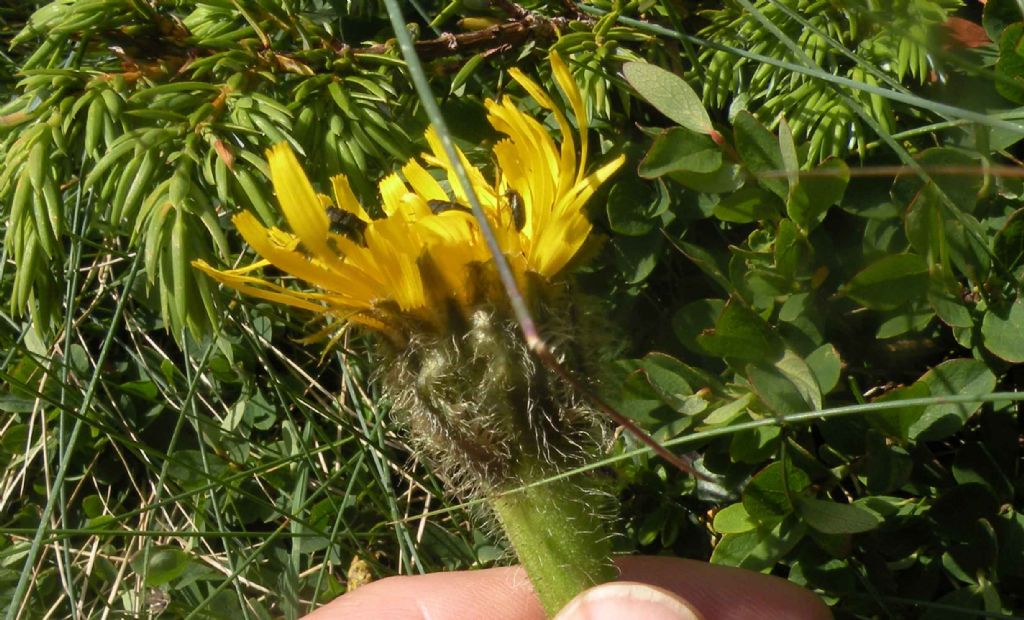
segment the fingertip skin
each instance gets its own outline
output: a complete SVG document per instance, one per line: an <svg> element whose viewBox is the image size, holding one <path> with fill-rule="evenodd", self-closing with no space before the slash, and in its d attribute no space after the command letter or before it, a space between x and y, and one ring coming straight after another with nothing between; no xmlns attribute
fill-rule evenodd
<svg viewBox="0 0 1024 620"><path fill-rule="evenodd" d="M524 571L519 567L503 567L479 570L390 577L372 582L338 598L308 615L302 620L351 620L365 618L375 620L461 620L476 618L499 620L545 620L545 614Z"/></svg>
<svg viewBox="0 0 1024 620"><path fill-rule="evenodd" d="M616 560L621 572L620 579L642 582L665 589L685 599L706 618L716 620L745 620L751 618L770 618L774 620L828 620L832 618L831 612L823 600L812 592L784 579L738 568L710 564L699 561L667 557L627 556Z"/></svg>
<svg viewBox="0 0 1024 620"><path fill-rule="evenodd" d="M545 620L545 614L524 571L517 566L460 572L438 573L408 577L390 577L368 584L325 605L308 615L302 620L345 620L366 618L374 620L460 620L482 618L489 620ZM707 620L744 620L755 618L778 620L829 620L833 616L823 601L813 593L783 579L741 569L670 557L629 556L616 559L622 581L637 582L660 588L682 599L698 616Z"/></svg>
<svg viewBox="0 0 1024 620"><path fill-rule="evenodd" d="M575 598L557 614L554 620L621 620L625 618L641 618L645 620L706 620L689 602L664 589L644 583L620 581L600 585L589 589Z"/></svg>

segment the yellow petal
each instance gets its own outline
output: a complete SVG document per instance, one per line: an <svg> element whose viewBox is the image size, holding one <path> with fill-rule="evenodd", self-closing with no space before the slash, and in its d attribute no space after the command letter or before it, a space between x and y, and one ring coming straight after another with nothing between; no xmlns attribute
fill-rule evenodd
<svg viewBox="0 0 1024 620"><path fill-rule="evenodd" d="M401 210L402 200L403 196L408 192L404 182L399 178L397 174L390 174L380 181L379 186L382 202L382 207L388 218Z"/></svg>
<svg viewBox="0 0 1024 620"><path fill-rule="evenodd" d="M555 173L554 178L558 180L559 191L565 191L576 179L576 153L572 127L561 110L554 102L538 85L516 69L511 69L510 74L543 108L547 109L553 113L562 135L561 156L561 174ZM565 79L567 71L564 65L561 65L562 72L560 73L553 64L553 75L560 84ZM525 117L523 113L509 104L518 114ZM569 80L575 89L575 84L569 75Z"/></svg>
<svg viewBox="0 0 1024 620"><path fill-rule="evenodd" d="M356 198L347 178L343 175L335 175L331 180L333 190L335 199L335 203L339 208L355 215L365 222L369 222L371 218L361 205Z"/></svg>
<svg viewBox="0 0 1024 620"><path fill-rule="evenodd" d="M282 210L291 229L307 249L318 255L331 253L326 245L326 237L329 227L329 223L324 205L318 197L288 144L280 143L268 150L267 154L272 182Z"/></svg>
<svg viewBox="0 0 1024 620"><path fill-rule="evenodd" d="M529 263L536 272L548 278L552 278L560 272L582 246L591 229L591 224L583 212L583 207L599 186L605 182L625 162L625 155L619 157L590 174L577 184L554 205L550 217L550 221L535 234L529 249Z"/></svg>
<svg viewBox="0 0 1024 620"><path fill-rule="evenodd" d="M411 311L423 308L425 304L425 297L416 262L422 246L415 228L402 218L388 218L375 221L373 226L368 229L366 237L367 246L366 251L373 256L380 274L382 283L378 288L378 299L390 299L397 303L401 309Z"/></svg>
<svg viewBox="0 0 1024 620"><path fill-rule="evenodd" d="M576 183L582 178L587 163L588 147L587 135L588 131L588 123L587 112L578 86L567 67L557 53L553 51L549 56L551 64L553 76L568 100L575 116L580 136L580 151L579 166Z"/></svg>
<svg viewBox="0 0 1024 620"><path fill-rule="evenodd" d="M400 210L398 216L403 218L410 222L416 222L429 217L433 215L432 209L424 198L417 194L410 192L406 192L402 197L400 201Z"/></svg>
<svg viewBox="0 0 1024 620"><path fill-rule="evenodd" d="M554 217L559 218L565 213L578 213L596 190L612 176L625 161L625 154L620 156L589 174L573 187L554 208Z"/></svg>
<svg viewBox="0 0 1024 620"><path fill-rule="evenodd" d="M425 136L431 149L432 153L424 156L425 160L446 170L449 184L456 199L464 204L469 204L468 198L460 183L453 167L435 130L431 126L427 131ZM497 197L479 169L472 165L461 151L456 148L459 158L467 173L476 195L485 211L497 207Z"/></svg>
<svg viewBox="0 0 1024 620"><path fill-rule="evenodd" d="M323 305L309 301L306 295L292 291L255 277L238 275L234 272L217 270L202 260L195 260L192 264L215 280L242 293L277 303L281 303L295 307L316 312L322 312L326 309Z"/></svg>
<svg viewBox="0 0 1024 620"><path fill-rule="evenodd" d="M521 112L509 100L489 105L489 119L496 128L509 136L509 142L495 145L495 153L504 174L518 176L517 180L509 180L507 184L522 193L528 208L527 219L529 228L526 233L531 235L536 226L544 226L545 213L554 203L559 195L570 188L575 177L574 156L565 154L566 144L562 144L563 156L559 155L557 147L545 128L537 121Z"/></svg>
<svg viewBox="0 0 1024 620"><path fill-rule="evenodd" d="M476 221L473 215L464 211L449 210L432 217L424 218L417 223L417 228L427 245L441 243L453 245L472 245L475 240L474 233L476 229Z"/></svg>
<svg viewBox="0 0 1024 620"><path fill-rule="evenodd" d="M509 70L510 77L523 87L534 100L543 107L549 110L557 109L554 103L548 95L539 85L524 74L520 69L513 67Z"/></svg>
<svg viewBox="0 0 1024 620"><path fill-rule="evenodd" d="M522 232L527 236L531 236L538 226L543 226L547 219L546 210L538 209L545 199L550 207L551 193L550 183L534 183L535 178L539 175L531 172L530 166L523 160L521 151L516 144L507 139L497 143L493 149L496 159L504 177L506 187L516 190L522 197L526 212L525 224Z"/></svg>
<svg viewBox="0 0 1024 620"><path fill-rule="evenodd" d="M402 173L411 188L420 196L425 200L440 200L444 201L448 200L448 196L438 182L415 160L410 160L402 169Z"/></svg>
<svg viewBox="0 0 1024 620"><path fill-rule="evenodd" d="M233 217L233 222L241 235L258 254L278 268L323 289L367 302L373 299L373 290L365 278L356 273L345 265L341 265L334 269L328 269L314 264L298 250L283 248L272 242L270 232L260 224L250 212L242 212Z"/></svg>

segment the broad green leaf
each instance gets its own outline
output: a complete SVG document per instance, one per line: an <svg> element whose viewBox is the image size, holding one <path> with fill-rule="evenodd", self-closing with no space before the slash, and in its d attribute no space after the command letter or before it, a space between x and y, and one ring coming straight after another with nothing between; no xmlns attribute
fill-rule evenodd
<svg viewBox="0 0 1024 620"><path fill-rule="evenodd" d="M933 264L941 264L943 257L946 253L946 236L944 219L940 203L940 199L932 186L928 186L914 197L910 202L903 219L903 226L906 237L915 251Z"/></svg>
<svg viewBox="0 0 1024 620"><path fill-rule="evenodd" d="M155 383L149 380L139 380L137 381L131 381L120 384L119 388L125 392L134 396L153 402L157 401L159 391Z"/></svg>
<svg viewBox="0 0 1024 620"><path fill-rule="evenodd" d="M725 294L729 294L732 289L726 271L727 257L719 255L698 244L685 241L677 241L675 245L702 272L708 277L710 281L719 286Z"/></svg>
<svg viewBox="0 0 1024 620"><path fill-rule="evenodd" d="M981 395L991 393L996 387L996 377L982 361L971 359L953 359L942 363L926 373L919 381L928 386L931 396L956 395ZM912 424L908 431L908 437L918 441L929 441L944 438L960 429L970 416L980 409L982 402L939 404L928 406L918 420Z"/></svg>
<svg viewBox="0 0 1024 620"><path fill-rule="evenodd" d="M659 223L658 217L664 212L668 205L667 196L661 196L666 192L653 192L649 184L635 177L630 177L617 182L609 191L607 200L606 211L610 228L617 234L629 236L642 236L652 231Z"/></svg>
<svg viewBox="0 0 1024 620"><path fill-rule="evenodd" d="M971 274L972 279L979 280L987 277L992 265L992 259L989 248L991 233L984 228L979 220L970 214L963 214L957 218L948 217L944 219L944 235L949 255L954 267L960 272L966 274Z"/></svg>
<svg viewBox="0 0 1024 620"><path fill-rule="evenodd" d="M639 165L638 174L644 178L656 178L669 173L678 172L710 173L719 169L722 164L721 150L708 136L678 127L666 130L655 139L649 151Z"/></svg>
<svg viewBox="0 0 1024 620"><path fill-rule="evenodd" d="M1018 509L1012 509L1002 513L992 521L1000 538L999 561L998 571L1003 577L1010 576L1017 578L1024 576L1024 563L1020 563L1020 558L1024 556L1024 514Z"/></svg>
<svg viewBox="0 0 1024 620"><path fill-rule="evenodd" d="M843 364L838 352L832 344L826 343L809 354L805 360L807 365L812 372L822 393L827 394L837 386L842 370Z"/></svg>
<svg viewBox="0 0 1024 620"><path fill-rule="evenodd" d="M133 568L137 574L144 576L146 587L157 587L168 583L184 574L190 563L189 555L180 549L174 548L162 548L151 550L148 556L148 562L144 565L145 554L139 552L132 561Z"/></svg>
<svg viewBox="0 0 1024 620"><path fill-rule="evenodd" d="M77 343L73 343L70 348L67 355L67 363L70 369L75 373L79 375L84 375L89 372L90 364L89 355L83 346Z"/></svg>
<svg viewBox="0 0 1024 620"><path fill-rule="evenodd" d="M778 359L783 353L782 341L764 319L741 303L733 299L725 305L713 328L697 336L697 343L708 354L718 356L753 361L763 361L772 362Z"/></svg>
<svg viewBox="0 0 1024 620"><path fill-rule="evenodd" d="M277 421L277 414L273 405L271 405L261 391L257 389L251 397L242 401L244 404L244 418L245 422L254 428L260 430L267 430L273 427Z"/></svg>
<svg viewBox="0 0 1024 620"><path fill-rule="evenodd" d="M782 219L778 225L774 248L775 267L779 275L792 282L800 274L806 273L810 265L813 265L813 248L804 234L800 232L792 220Z"/></svg>
<svg viewBox="0 0 1024 620"><path fill-rule="evenodd" d="M952 282L952 286L945 286L940 277L933 276L927 296L928 301L935 313L942 322L952 327L970 327L974 324L971 314L964 302L959 290L955 290L954 287L959 288L959 283Z"/></svg>
<svg viewBox="0 0 1024 620"><path fill-rule="evenodd" d="M104 503L101 497L97 495L88 495L82 499L82 508L86 516L91 519L102 515L104 511Z"/></svg>
<svg viewBox="0 0 1024 620"><path fill-rule="evenodd" d="M681 394L689 394L717 385L717 379L704 371L689 365L670 355L664 353L654 352L645 356L641 363L641 367L646 370L649 376L659 389L671 391Z"/></svg>
<svg viewBox="0 0 1024 620"><path fill-rule="evenodd" d="M1005 224L995 235L993 243L993 253L1001 265L1012 272L1021 273L1020 267L1024 265L1024 208L1015 211L1007 220Z"/></svg>
<svg viewBox="0 0 1024 620"><path fill-rule="evenodd" d="M912 334L920 332L926 328L935 316L933 309L927 305L912 302L908 307L900 309L888 314L875 333L875 339L882 340L908 334Z"/></svg>
<svg viewBox="0 0 1024 620"><path fill-rule="evenodd" d="M1002 359L1012 363L1019 363L1024 362L1024 300L1019 299L1007 309L999 311L990 306L983 319L981 329L984 347Z"/></svg>
<svg viewBox="0 0 1024 620"><path fill-rule="evenodd" d="M922 405L915 405L890 409L883 409L866 414L866 420L873 426L889 437L904 439L910 439L910 429L924 413L926 406ZM873 402L888 402L911 399L925 398L931 395L929 387L926 383L917 382L909 386L900 387L892 390L877 399Z"/></svg>
<svg viewBox="0 0 1024 620"><path fill-rule="evenodd" d="M780 360L774 365L796 388L804 401L814 409L820 409L822 405L822 393L815 376L808 364L804 359L791 350L787 349Z"/></svg>
<svg viewBox="0 0 1024 620"><path fill-rule="evenodd" d="M758 526L757 522L751 519L742 503L737 503L728 506L717 512L714 517L713 523L713 527L715 531L721 534L735 534L745 532L752 530Z"/></svg>
<svg viewBox="0 0 1024 620"><path fill-rule="evenodd" d="M748 393L714 410L704 418L703 423L707 425L718 425L728 423L740 416L747 408L754 399L753 393Z"/></svg>
<svg viewBox="0 0 1024 620"><path fill-rule="evenodd" d="M660 112L678 124L697 133L710 134L713 130L712 122L700 98L687 82L678 76L657 66L641 62L628 62L623 65L623 72L626 79L640 95Z"/></svg>
<svg viewBox="0 0 1024 620"><path fill-rule="evenodd" d="M1000 53L996 66L996 71L1003 79L996 81L995 85L1000 94L1017 104L1024 103L1024 55L1019 50L1024 49L1024 24L1019 21L1006 27L998 40Z"/></svg>
<svg viewBox="0 0 1024 620"><path fill-rule="evenodd" d="M743 180L740 167L733 163L724 163L719 169L709 173L701 173L682 171L673 172L666 175L671 179L687 188L700 192L712 194L720 194L734 192L743 185Z"/></svg>
<svg viewBox="0 0 1024 620"><path fill-rule="evenodd" d="M699 414L707 408L708 402L704 397L693 393L708 383L701 372L668 355L656 353L647 356L641 363L641 367L651 388L660 400L678 413L688 417ZM674 437L679 432L672 432Z"/></svg>
<svg viewBox="0 0 1024 620"><path fill-rule="evenodd" d="M678 310L672 317L672 326L674 334L683 345L694 352L701 353L706 352L697 342L698 336L714 327L716 321L721 314L726 302L719 299L701 299L689 303Z"/></svg>
<svg viewBox="0 0 1024 620"><path fill-rule="evenodd" d="M762 186L770 190L783 200L788 198L788 184L784 175L786 169L777 138L749 112L743 111L738 114L734 120L734 131L736 148L747 169L758 181Z"/></svg>
<svg viewBox="0 0 1024 620"><path fill-rule="evenodd" d="M932 180L961 212L970 213L974 211L986 181L986 176L980 156L976 153L949 147L939 147L926 150L917 159L926 170L930 170L929 175ZM963 170L977 169L977 174L963 174ZM954 173L942 172L953 168Z"/></svg>
<svg viewBox="0 0 1024 620"><path fill-rule="evenodd" d="M810 485L810 480L805 472L789 462L776 462L769 465L756 474L744 489L742 503L751 518L763 523L778 519L794 511L793 499Z"/></svg>
<svg viewBox="0 0 1024 620"><path fill-rule="evenodd" d="M787 212L790 218L806 231L812 230L822 222L828 209L841 201L849 181L849 169L843 160L830 158L818 165L813 172L800 175L799 180L790 190L787 202Z"/></svg>
<svg viewBox="0 0 1024 620"><path fill-rule="evenodd" d="M246 403L243 401L239 401L232 407L228 411L222 420L220 425L221 429L227 432L234 431L244 419L244 415L246 407Z"/></svg>
<svg viewBox="0 0 1024 620"><path fill-rule="evenodd" d="M7 458L13 455L19 456L23 454L32 447L29 442L30 432L30 427L26 424L10 424L0 436L0 457Z"/></svg>
<svg viewBox="0 0 1024 620"><path fill-rule="evenodd" d="M756 185L746 185L738 190L725 195L713 209L712 214L721 221L736 223L749 223L761 220L776 220L779 215L778 199L772 194Z"/></svg>
<svg viewBox="0 0 1024 620"><path fill-rule="evenodd" d="M930 180L927 184L915 175L901 176L893 186L892 195L905 204L911 202L920 192L932 192L935 186L943 192L961 212L969 213L973 211L978 201L978 196L985 181L985 175L978 155L960 149L948 147L936 147L925 150L915 158L927 172ZM977 168L977 174L965 174L963 173Z"/></svg>
<svg viewBox="0 0 1024 620"><path fill-rule="evenodd" d="M777 452L781 434L780 426L770 425L735 432L729 444L729 456L738 463L759 464L772 457Z"/></svg>
<svg viewBox="0 0 1024 620"><path fill-rule="evenodd" d="M869 219L865 224L861 245L865 261L872 261L887 255L898 253L907 249L907 242L903 228L902 219L892 218L890 219Z"/></svg>
<svg viewBox="0 0 1024 620"><path fill-rule="evenodd" d="M854 276L844 289L846 295L868 308L879 310L887 310L896 308L925 294L928 287L928 268L925 262L920 256L910 253L887 256L873 263Z"/></svg>
<svg viewBox="0 0 1024 620"><path fill-rule="evenodd" d="M800 497L797 502L798 512L806 524L817 531L827 534L853 534L869 531L881 525L881 519L873 512L852 504L844 504L832 501L806 497Z"/></svg>
<svg viewBox="0 0 1024 620"><path fill-rule="evenodd" d="M736 534L725 534L716 545L710 559L712 564L740 567L757 571L769 569L773 566L800 542L806 534L806 526L801 522L794 519L787 519L775 525L772 529L760 528Z"/></svg>
<svg viewBox="0 0 1024 620"><path fill-rule="evenodd" d="M982 24L991 41L999 41L1001 35L1008 26L1023 19L1022 10L1018 0L988 0L985 4L982 17Z"/></svg>
<svg viewBox="0 0 1024 620"><path fill-rule="evenodd" d="M24 413L31 412L34 408L36 404L35 399L24 398L10 394L0 395L0 412L11 413ZM713 320L709 325L713 324Z"/></svg>
<svg viewBox="0 0 1024 620"><path fill-rule="evenodd" d="M644 281L656 267L661 253L661 248L664 242L664 238L658 231L653 231L645 236L633 237L620 237L615 240L618 251L615 263L626 282L630 284L634 284Z"/></svg>
<svg viewBox="0 0 1024 620"><path fill-rule="evenodd" d="M796 385L777 368L766 364L751 364L746 367L746 375L761 401L773 412L781 415L805 412L813 409Z"/></svg>
<svg viewBox="0 0 1024 620"><path fill-rule="evenodd" d="M664 401L654 388L640 365L635 362L619 364L631 372L619 381L620 389L618 393L613 396L613 405L624 415L637 422L647 429L652 429L660 426L666 422L664 414L668 410Z"/></svg>
<svg viewBox="0 0 1024 620"><path fill-rule="evenodd" d="M867 452L864 459L862 470L869 493L876 494L881 494L893 492L904 486L910 478L914 470L915 462L908 452L886 438L876 435L870 439ZM869 497L865 499L866 505L877 512L878 508Z"/></svg>
<svg viewBox="0 0 1024 620"><path fill-rule="evenodd" d="M169 463L166 470L168 479L187 489L194 489L207 484L213 480L217 480L227 472L227 464L219 457L212 455L205 455L197 450L177 450L169 459Z"/></svg>
<svg viewBox="0 0 1024 620"><path fill-rule="evenodd" d="M787 181L791 190L798 183L800 166L799 159L793 136L792 129L784 117L780 117L778 127L779 149L787 176Z"/></svg>

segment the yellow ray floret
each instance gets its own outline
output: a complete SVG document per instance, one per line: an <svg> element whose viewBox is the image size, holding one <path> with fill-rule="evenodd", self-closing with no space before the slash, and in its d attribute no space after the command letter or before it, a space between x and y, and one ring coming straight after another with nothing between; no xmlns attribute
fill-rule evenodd
<svg viewBox="0 0 1024 620"><path fill-rule="evenodd" d="M338 326L353 322L392 337L404 337L412 329L446 330L453 310L465 316L479 303L503 304L493 278L493 264L478 223L468 210L468 200L436 133L431 128L426 135L430 151L423 156L424 163L441 169L441 181L418 161L412 160L380 182L381 218L374 219L358 202L345 176L332 178L333 199L316 192L290 148L283 143L267 151L273 186L289 231L263 226L254 215L245 211L232 218L237 229L262 260L240 269L218 270L199 260L195 266L221 283L251 296L336 317ZM512 77L544 109L552 114L562 135L556 140L540 122L524 113L508 98L485 102L489 122L506 137L493 146L497 180L492 183L459 152L479 201L518 282L525 283L529 273L549 282L559 276L584 243L592 227L582 208L590 197L624 162L621 156L587 173L587 121L584 100L567 67L557 55L551 54L552 74L575 116L578 133L552 98L518 69L511 72ZM252 275L260 268L270 265L313 286L317 292L304 292Z"/></svg>

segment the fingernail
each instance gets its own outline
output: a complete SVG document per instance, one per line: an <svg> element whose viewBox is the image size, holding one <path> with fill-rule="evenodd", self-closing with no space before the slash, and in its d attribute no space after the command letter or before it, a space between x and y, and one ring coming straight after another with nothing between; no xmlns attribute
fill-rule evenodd
<svg viewBox="0 0 1024 620"><path fill-rule="evenodd" d="M663 589L643 584L622 582L601 585L590 589L576 597L560 612L556 615L555 620L622 620L635 618L646 620L702 620L702 616L684 600Z"/></svg>

